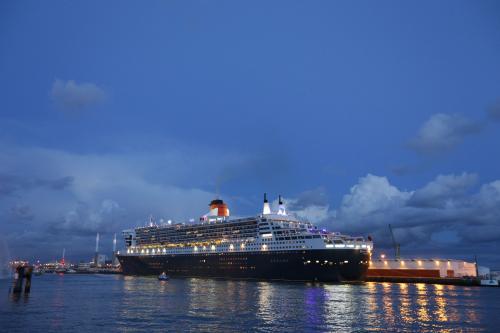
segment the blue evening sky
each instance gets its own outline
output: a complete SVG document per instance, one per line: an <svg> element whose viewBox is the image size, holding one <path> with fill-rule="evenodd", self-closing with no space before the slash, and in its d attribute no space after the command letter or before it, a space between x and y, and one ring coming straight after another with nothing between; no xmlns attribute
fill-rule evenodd
<svg viewBox="0 0 500 333"><path fill-rule="evenodd" d="M290 209L330 228L348 233L375 234L381 248L389 246L387 223L392 223L403 243L402 250L412 254L472 256L475 251L493 265L500 264L500 258L491 256L500 241L500 123L500 2L494 1L50 1L1 1L0 6L0 228L11 256L33 256L14 242L45 242L40 256L51 259L64 248L85 257L96 231L108 236L152 215L187 219L203 213L217 187L237 216L259 212L262 192L288 197ZM109 212L117 211L121 221L109 221ZM464 252L451 251L464 243Z"/></svg>

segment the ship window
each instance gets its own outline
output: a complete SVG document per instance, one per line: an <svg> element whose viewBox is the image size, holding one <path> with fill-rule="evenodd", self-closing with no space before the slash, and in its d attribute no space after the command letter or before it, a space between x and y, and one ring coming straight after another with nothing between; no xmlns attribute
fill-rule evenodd
<svg viewBox="0 0 500 333"><path fill-rule="evenodd" d="M306 239L311 239L313 237L311 236L305 236Z"/></svg>

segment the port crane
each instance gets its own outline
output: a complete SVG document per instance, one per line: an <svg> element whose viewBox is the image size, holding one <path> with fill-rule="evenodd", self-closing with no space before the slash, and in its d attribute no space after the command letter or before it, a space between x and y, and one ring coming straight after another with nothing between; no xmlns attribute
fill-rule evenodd
<svg viewBox="0 0 500 333"><path fill-rule="evenodd" d="M400 259L400 244L396 242L396 241L391 224L389 224L389 229L391 236L393 245L395 252L395 259Z"/></svg>

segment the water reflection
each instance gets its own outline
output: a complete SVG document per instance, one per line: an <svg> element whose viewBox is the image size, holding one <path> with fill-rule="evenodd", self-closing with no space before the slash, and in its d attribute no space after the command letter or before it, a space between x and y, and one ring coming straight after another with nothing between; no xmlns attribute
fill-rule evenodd
<svg viewBox="0 0 500 333"><path fill-rule="evenodd" d="M401 320L405 323L410 325L413 324L416 319L415 318L412 311L412 299L409 294L409 284L405 283L401 283L397 285L399 286L400 299L400 304L401 302L400 308Z"/></svg>
<svg viewBox="0 0 500 333"><path fill-rule="evenodd" d="M78 321L87 331L99 328L103 331L138 331L145 329L150 332L175 331L234 331L280 332L339 331L371 331L375 332L402 331L443 332L456 331L484 331L484 322L496 317L493 313L500 311L500 304L496 301L500 294L500 290L436 285L414 284L367 283L359 285L341 284L317 284L241 281L206 279L172 279L166 282L159 281L155 278L137 277L123 277L45 276L35 280L29 302L13 301L8 297L8 307L0 303L0 322L7 322L17 315L16 320L22 320L23 309L30 309L27 331L44 331L33 325L39 324L52 331L69 331Z"/></svg>

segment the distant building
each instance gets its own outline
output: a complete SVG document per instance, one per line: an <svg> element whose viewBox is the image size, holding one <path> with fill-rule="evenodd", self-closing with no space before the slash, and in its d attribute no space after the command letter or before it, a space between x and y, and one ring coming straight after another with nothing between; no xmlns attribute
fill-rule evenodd
<svg viewBox="0 0 500 333"><path fill-rule="evenodd" d="M368 277L398 277L421 278L452 278L473 277L477 276L475 263L468 262L460 260L442 259L380 259L370 261L368 272Z"/></svg>
<svg viewBox="0 0 500 333"><path fill-rule="evenodd" d="M97 266L101 266L105 265L107 260L108 260L107 256L104 254L98 254L97 257Z"/></svg>
<svg viewBox="0 0 500 333"><path fill-rule="evenodd" d="M91 263L84 262L80 262L78 265L78 269L81 270L86 270L90 269L91 265Z"/></svg>

